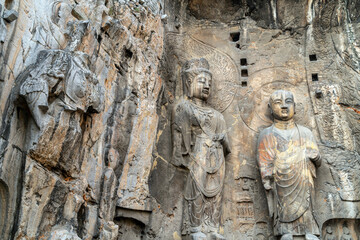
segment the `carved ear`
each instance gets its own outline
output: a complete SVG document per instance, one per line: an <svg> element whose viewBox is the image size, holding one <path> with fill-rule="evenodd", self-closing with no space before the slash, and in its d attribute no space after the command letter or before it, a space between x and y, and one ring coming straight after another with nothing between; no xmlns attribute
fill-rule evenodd
<svg viewBox="0 0 360 240"><path fill-rule="evenodd" d="M185 81L187 86L187 94L189 98L192 98L193 96L193 92L191 86L191 79L188 75L187 77L187 80Z"/></svg>
<svg viewBox="0 0 360 240"><path fill-rule="evenodd" d="M272 110L270 102L268 104L268 108L270 112L270 118L274 117L273 116L273 110Z"/></svg>

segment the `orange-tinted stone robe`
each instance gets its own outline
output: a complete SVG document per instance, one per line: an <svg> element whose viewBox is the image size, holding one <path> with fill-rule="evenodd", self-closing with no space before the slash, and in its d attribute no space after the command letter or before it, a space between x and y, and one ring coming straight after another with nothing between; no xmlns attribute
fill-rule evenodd
<svg viewBox="0 0 360 240"><path fill-rule="evenodd" d="M268 179L272 179L272 190L267 191L268 197L268 201L273 203L269 205L269 211L274 217L274 235L282 235L288 233L295 235L305 235L305 233L320 234L318 226L314 218L313 212L314 180L316 176L316 167L320 166L321 162L318 147L310 130L302 126L297 125L293 128L285 130L279 129L273 125L265 129L260 134L258 144L258 154L257 158L263 183Z"/></svg>

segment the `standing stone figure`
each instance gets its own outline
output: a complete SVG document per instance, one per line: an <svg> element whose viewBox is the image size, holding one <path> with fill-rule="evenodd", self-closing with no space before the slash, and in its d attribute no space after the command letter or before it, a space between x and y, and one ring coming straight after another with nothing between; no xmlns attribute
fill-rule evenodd
<svg viewBox="0 0 360 240"><path fill-rule="evenodd" d="M185 189L186 211L184 211L184 219L188 219L190 224L190 232L191 239L206 239L206 233L210 233L212 239L225 239L218 232L220 223L221 213L222 192L225 173L225 156L230 152L226 130L226 126L224 118L221 113L206 105L210 92L212 75L209 69L209 65L206 59L202 58L187 61L182 68L182 75L183 87L185 94L184 98L178 102L174 108L172 129L173 133L173 160L175 165L183 166L190 170Z"/></svg>
<svg viewBox="0 0 360 240"><path fill-rule="evenodd" d="M319 227L313 215L314 185L314 179L316 176L316 167L321 166L321 160L318 148L312 133L309 129L295 123L293 117L295 113L295 105L294 98L292 93L284 90L277 90L271 96L269 102L269 106L274 119L273 125L261 131L258 143L258 154L257 159L263 184L266 191L268 201L269 211L274 220L274 235L279 236L281 240L293 239L293 236L305 236L305 239L319 239L314 235L320 235Z"/></svg>
<svg viewBox="0 0 360 240"><path fill-rule="evenodd" d="M351 236L349 228L345 227L343 227L343 234L340 240L353 240L353 238Z"/></svg>
<svg viewBox="0 0 360 240"><path fill-rule="evenodd" d="M335 240L336 238L334 234L333 233L332 227L331 226L327 226L326 229L326 231L325 238L323 239L328 240Z"/></svg>

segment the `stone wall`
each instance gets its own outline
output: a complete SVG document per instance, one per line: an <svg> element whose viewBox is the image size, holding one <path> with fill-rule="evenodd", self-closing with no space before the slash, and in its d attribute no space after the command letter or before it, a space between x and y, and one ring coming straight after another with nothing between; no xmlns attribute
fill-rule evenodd
<svg viewBox="0 0 360 240"><path fill-rule="evenodd" d="M146 209L144 201L150 198L147 181L151 166L153 144L156 138L158 119L156 112L158 99L162 91L162 80L158 73L163 50L163 27L160 14L162 3L155 1L128 2L109 1L12 1L1 1L3 14L14 11L14 19L1 19L2 40L1 45L1 151L1 230L2 239L64 239L65 235L72 239L117 239L119 226L114 223L117 202L120 196L118 205L122 207ZM132 161L141 161L137 165ZM127 176L133 177L127 182ZM117 191L120 182L119 197ZM133 192L136 196L131 198Z"/></svg>
<svg viewBox="0 0 360 240"><path fill-rule="evenodd" d="M360 162L360 80L359 3L355 0L278 0L232 1L184 0L170 1L138 0L2 0L0 26L0 115L0 234L3 239L180 239L187 235L183 230L184 186L189 171L174 164L172 157L173 146L171 130L173 106L182 95L180 68L185 61L197 57L206 57L214 78L209 104L224 115L231 144L231 154L227 156L221 233L228 239L273 239L272 220L269 216L265 195L256 161L256 144L259 132L272 123L267 104L270 94L277 89L291 90L295 94L296 106L295 120L313 131L324 162L318 170L315 182L317 211L315 215L325 240L327 226L332 227L335 236L342 236L344 229L348 229L354 240L360 236L359 221L360 203L359 180Z"/></svg>

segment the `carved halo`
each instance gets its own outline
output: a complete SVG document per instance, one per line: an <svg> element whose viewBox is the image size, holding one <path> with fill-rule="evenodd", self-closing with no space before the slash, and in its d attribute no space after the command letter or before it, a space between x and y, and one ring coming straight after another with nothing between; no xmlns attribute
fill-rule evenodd
<svg viewBox="0 0 360 240"><path fill-rule="evenodd" d="M210 63L210 70L213 76L211 92L208 101L209 105L221 112L225 111L228 106L232 103L237 91L239 80L239 74L235 63L228 55L197 39L186 34L182 35L172 33L168 33L167 38L170 53L178 59L178 69L181 68L182 64L193 58L204 58ZM179 76L176 80L179 87L182 86ZM176 69L176 66L171 66L175 69Z"/></svg>
<svg viewBox="0 0 360 240"><path fill-rule="evenodd" d="M263 128L271 125L273 121L268 107L269 97L275 91L281 89L291 91L294 95L296 106L296 113L294 117L296 122L306 126L311 127L311 118L308 116L312 116L311 111L311 103L308 94L308 89L305 81L301 81L300 76L289 76L286 68L278 67L273 67L275 68L262 69L257 72L253 73L251 82L255 84L251 85L253 91L248 91L240 98L239 107L242 119L247 126L247 127L256 132L258 132ZM256 84L256 83L265 82L262 84ZM263 81L268 78L268 82Z"/></svg>

